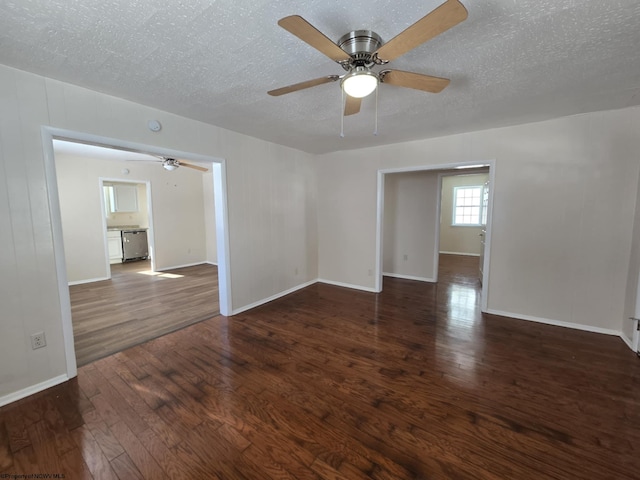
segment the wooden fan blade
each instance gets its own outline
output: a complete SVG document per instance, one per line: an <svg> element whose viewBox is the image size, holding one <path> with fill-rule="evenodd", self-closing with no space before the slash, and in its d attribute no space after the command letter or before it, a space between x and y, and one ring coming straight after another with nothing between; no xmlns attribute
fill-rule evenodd
<svg viewBox="0 0 640 480"><path fill-rule="evenodd" d="M208 169L197 165L192 164L182 161L178 161L178 164L183 167L191 168L199 171L206 172L208 171Z"/></svg>
<svg viewBox="0 0 640 480"><path fill-rule="evenodd" d="M380 73L380 82L382 83L411 88L432 93L438 93L444 89L450 82L450 80L445 78L430 76L416 73L397 70L387 70Z"/></svg>
<svg viewBox="0 0 640 480"><path fill-rule="evenodd" d="M284 87L266 92L272 96L278 96L294 92L300 90L308 88L335 81L339 79L339 76L335 75L331 75L329 76L323 77L312 80L306 81Z"/></svg>
<svg viewBox="0 0 640 480"><path fill-rule="evenodd" d="M293 15L280 19L277 24L336 62L348 61L350 56L316 28L299 15Z"/></svg>
<svg viewBox="0 0 640 480"><path fill-rule="evenodd" d="M380 47L374 55L384 61L390 61L406 53L414 48L431 39L451 28L466 19L468 15L466 8L461 4L459 0L447 0L447 1Z"/></svg>
<svg viewBox="0 0 640 480"><path fill-rule="evenodd" d="M344 112L344 116L347 116L359 113L360 111L362 98L357 98L347 95L346 98Z"/></svg>

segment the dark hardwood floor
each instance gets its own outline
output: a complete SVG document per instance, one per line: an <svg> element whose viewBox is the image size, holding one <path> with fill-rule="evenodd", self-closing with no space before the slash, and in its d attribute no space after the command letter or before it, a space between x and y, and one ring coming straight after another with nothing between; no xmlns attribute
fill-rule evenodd
<svg viewBox="0 0 640 480"><path fill-rule="evenodd" d="M70 286L70 294L77 365L84 365L95 360L219 314L218 277L217 266L206 264L176 269L164 272L151 272L150 260L111 265L111 280Z"/></svg>
<svg viewBox="0 0 640 480"><path fill-rule="evenodd" d="M640 360L618 338L478 313L477 258L442 256L439 285L388 278L380 295L318 284L232 318L215 317L81 367L77 379L0 409L0 474L61 473L67 478L126 479L364 479L631 479L640 477Z"/></svg>

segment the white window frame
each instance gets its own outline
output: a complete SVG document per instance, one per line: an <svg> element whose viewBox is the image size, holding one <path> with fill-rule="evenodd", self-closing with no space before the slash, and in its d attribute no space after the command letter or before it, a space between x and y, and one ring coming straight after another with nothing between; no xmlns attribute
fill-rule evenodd
<svg viewBox="0 0 640 480"><path fill-rule="evenodd" d="M455 227L479 227L485 225L482 220L487 217L483 213L486 207L484 204L484 191L485 189L483 185L465 185L461 186L455 186L453 189L453 203L451 225ZM479 201L479 205L472 205L472 207L479 207L478 219L478 223L458 223L456 219L458 191L467 189L480 189Z"/></svg>

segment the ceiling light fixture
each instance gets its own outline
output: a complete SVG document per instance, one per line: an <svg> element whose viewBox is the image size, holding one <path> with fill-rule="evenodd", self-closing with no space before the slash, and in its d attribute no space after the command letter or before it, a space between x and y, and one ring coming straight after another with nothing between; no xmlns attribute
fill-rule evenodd
<svg viewBox="0 0 640 480"><path fill-rule="evenodd" d="M178 162L174 159L168 158L170 159L166 159L163 163L163 168L169 171L173 171L177 169L179 166Z"/></svg>
<svg viewBox="0 0 640 480"><path fill-rule="evenodd" d="M378 75L370 71L368 68L359 66L343 77L341 85L346 94L354 98L362 98L367 96L376 90L379 82Z"/></svg>

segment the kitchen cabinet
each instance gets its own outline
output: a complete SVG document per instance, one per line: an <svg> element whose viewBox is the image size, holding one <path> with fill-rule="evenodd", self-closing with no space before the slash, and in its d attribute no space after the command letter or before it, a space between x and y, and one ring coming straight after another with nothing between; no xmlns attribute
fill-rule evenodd
<svg viewBox="0 0 640 480"><path fill-rule="evenodd" d="M122 241L122 234L121 230L109 230L107 233L107 240L109 256L109 263L112 264L118 263L122 263L123 256Z"/></svg>
<svg viewBox="0 0 640 480"><path fill-rule="evenodd" d="M108 200L107 203L109 213L138 212L138 190L136 185L114 184L116 185L111 185L105 186L105 194Z"/></svg>
<svg viewBox="0 0 640 480"><path fill-rule="evenodd" d="M118 184L114 186L115 207L114 212L138 212L137 191L137 185L122 185Z"/></svg>

